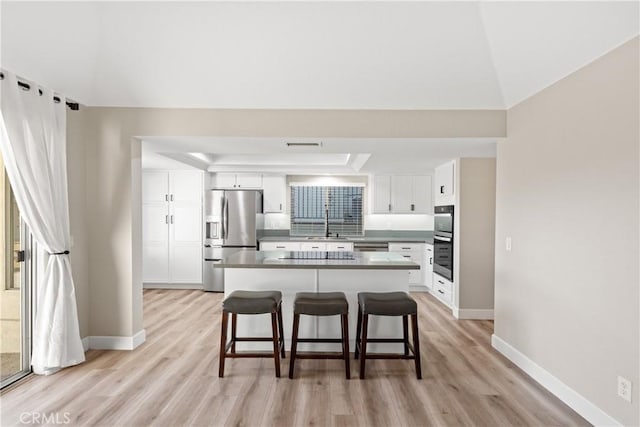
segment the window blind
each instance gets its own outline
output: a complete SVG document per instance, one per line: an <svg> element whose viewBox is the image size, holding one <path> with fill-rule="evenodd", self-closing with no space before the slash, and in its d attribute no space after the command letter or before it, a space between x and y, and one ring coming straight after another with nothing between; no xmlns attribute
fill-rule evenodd
<svg viewBox="0 0 640 427"><path fill-rule="evenodd" d="M364 187L360 186L299 186L291 185L291 235L318 236L323 236L325 232L325 220L328 209L329 231L332 235L363 235L363 193Z"/></svg>

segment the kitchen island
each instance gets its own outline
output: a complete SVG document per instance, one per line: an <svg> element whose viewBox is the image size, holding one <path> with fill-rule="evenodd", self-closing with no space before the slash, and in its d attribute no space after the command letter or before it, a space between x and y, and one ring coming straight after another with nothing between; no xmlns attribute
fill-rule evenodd
<svg viewBox="0 0 640 427"><path fill-rule="evenodd" d="M349 321L350 347L354 349L357 314L357 293L364 291L379 292L408 291L407 272L421 267L398 254L386 252L297 252L248 250L236 253L224 259L219 266L225 269L225 297L235 290L280 290L283 296L282 304L284 331L287 351L290 347L293 312L293 302L296 292L323 292L340 291L345 293L349 303ZM311 338L340 337L340 316L323 317L301 316L299 336ZM402 337L402 318L371 316L369 323L369 337ZM270 332L268 315L238 316L238 336L269 336ZM299 351L312 350L327 351L338 350L340 346L321 343L300 343ZM398 351L403 345L389 344L371 344L368 348L374 352ZM269 343L238 343L238 350L260 349L269 350Z"/></svg>

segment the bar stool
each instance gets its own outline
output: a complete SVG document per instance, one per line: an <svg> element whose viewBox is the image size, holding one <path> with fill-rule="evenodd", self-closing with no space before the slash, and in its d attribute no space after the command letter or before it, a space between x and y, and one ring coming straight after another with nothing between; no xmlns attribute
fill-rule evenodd
<svg viewBox="0 0 640 427"><path fill-rule="evenodd" d="M369 292L360 292L358 296L358 314L356 336L355 360L360 358L360 378L365 379L365 359L414 359L417 379L422 379L417 315L417 303L405 292L383 292L379 293ZM367 337L369 315L384 316L402 316L403 326L403 339L385 338L372 339ZM404 343L404 354L367 354L366 349L367 343ZM413 338L413 345L409 343L408 332L408 319L411 315ZM409 349L413 354L409 355Z"/></svg>
<svg viewBox="0 0 640 427"><path fill-rule="evenodd" d="M242 358L273 357L275 362L275 369L276 377L280 377L280 355L285 358L281 304L282 296L281 291L234 291L223 301L222 314L222 325L219 364L219 377L224 377L225 358ZM271 313L272 337L236 337L236 331L237 314L247 315L264 314ZM259 342L262 341L273 341L273 353L257 352L248 352L236 353L236 342ZM230 312L232 316L232 326L231 339L227 344L228 316Z"/></svg>
<svg viewBox="0 0 640 427"><path fill-rule="evenodd" d="M294 302L294 314L292 338L292 342L290 355L289 378L293 379L295 363L296 358L301 359L344 359L346 379L350 379L349 345L348 330L348 303L344 292L327 292L323 293L303 292L297 292ZM300 315L319 316L326 316L341 315L341 338L298 338L298 332ZM297 354L297 346L298 342L309 343L342 343L342 354L315 354L311 352Z"/></svg>

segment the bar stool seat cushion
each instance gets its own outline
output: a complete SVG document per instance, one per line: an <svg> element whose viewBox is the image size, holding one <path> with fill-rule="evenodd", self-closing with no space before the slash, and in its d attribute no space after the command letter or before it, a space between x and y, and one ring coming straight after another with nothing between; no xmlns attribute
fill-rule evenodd
<svg viewBox="0 0 640 427"><path fill-rule="evenodd" d="M294 314L300 314L320 316L327 316L344 314L348 314L348 302L343 292L324 292L320 293L310 292L297 292L294 302Z"/></svg>
<svg viewBox="0 0 640 427"><path fill-rule="evenodd" d="M282 298L282 293L279 291L246 291L233 291L223 302L223 310L231 313L242 314L259 314L275 312Z"/></svg>
<svg viewBox="0 0 640 427"><path fill-rule="evenodd" d="M397 316L408 315L417 313L417 304L415 300L405 292L362 292L358 294L358 302L363 314L379 315L386 316Z"/></svg>

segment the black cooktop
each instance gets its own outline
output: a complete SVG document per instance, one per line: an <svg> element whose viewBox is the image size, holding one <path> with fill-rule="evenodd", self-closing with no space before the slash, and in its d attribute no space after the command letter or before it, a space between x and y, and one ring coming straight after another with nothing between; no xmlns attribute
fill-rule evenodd
<svg viewBox="0 0 640 427"><path fill-rule="evenodd" d="M352 252L343 252L321 251L308 252L304 251L293 251L282 257L278 257L281 259L290 259L297 260L295 259L306 260L324 260L322 259L331 260L355 260L354 256Z"/></svg>

